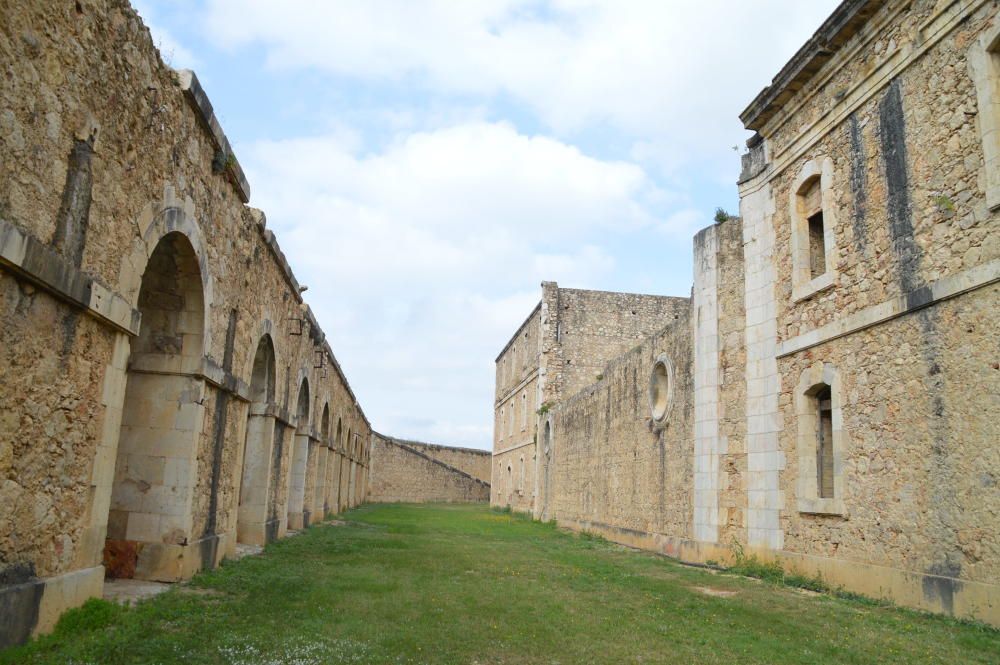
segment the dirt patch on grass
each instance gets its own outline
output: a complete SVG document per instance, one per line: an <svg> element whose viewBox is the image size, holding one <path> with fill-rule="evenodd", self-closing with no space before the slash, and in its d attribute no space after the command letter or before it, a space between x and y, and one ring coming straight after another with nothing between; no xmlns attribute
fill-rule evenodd
<svg viewBox="0 0 1000 665"><path fill-rule="evenodd" d="M704 595L715 597L731 597L736 595L740 592L733 590L699 586L690 587L690 588Z"/></svg>

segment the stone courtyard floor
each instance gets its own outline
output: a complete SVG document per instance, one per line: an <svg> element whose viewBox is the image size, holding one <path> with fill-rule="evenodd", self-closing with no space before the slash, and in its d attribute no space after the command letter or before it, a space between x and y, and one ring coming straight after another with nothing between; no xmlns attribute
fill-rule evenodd
<svg viewBox="0 0 1000 665"><path fill-rule="evenodd" d="M319 525L211 571L130 606L98 599L65 615L56 632L21 648L0 653L0 663L123 663L325 664L330 663L582 664L586 663L1000 663L1000 631L857 600L807 592L754 579L701 570L479 506L365 506L341 516L346 522Z"/></svg>

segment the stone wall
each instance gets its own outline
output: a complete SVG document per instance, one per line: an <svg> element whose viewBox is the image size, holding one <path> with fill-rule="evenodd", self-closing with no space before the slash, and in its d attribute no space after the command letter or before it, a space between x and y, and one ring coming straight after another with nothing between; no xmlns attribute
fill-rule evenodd
<svg viewBox="0 0 1000 665"><path fill-rule="evenodd" d="M480 474L489 470L490 452L410 442L376 434L372 437L371 466L371 479L367 499L371 502L394 502L413 503L436 502L488 502L490 497L490 485L481 478L445 461L449 459L477 470Z"/></svg>
<svg viewBox="0 0 1000 665"><path fill-rule="evenodd" d="M112 1L4 6L0 50L6 82L0 94L0 453L0 502L11 508L0 513L0 602L17 609L0 636L0 646L52 626L61 611L100 593L105 573L169 580L185 578L233 552L238 538L260 543L283 535L292 515L304 522L362 501L371 428L260 211L245 206L250 188L195 76L165 67L138 16L125 2ZM300 494L292 493L292 479L305 478ZM302 474L292 474L297 453L304 464Z"/></svg>
<svg viewBox="0 0 1000 665"><path fill-rule="evenodd" d="M619 530L690 536L692 520L693 402L691 330L688 310L678 310L677 319L665 329L602 367L599 381L558 404L550 413L552 440L552 468L547 510L560 521ZM655 361L665 355L673 365L672 398L663 424L655 425L650 412L649 378Z"/></svg>
<svg viewBox="0 0 1000 665"><path fill-rule="evenodd" d="M573 317L574 295L546 284L541 305L539 391L547 411L540 419L537 515L691 561L731 561L739 549L853 591L915 607L1000 624L1000 506L997 414L1000 410L1000 333L994 321L1000 302L1000 23L996 1L928 2L846 0L740 117L758 133L749 143L740 179L741 217L705 229L695 237L693 291L688 325L670 325L688 317L668 306L648 318L667 327L605 365L596 361L604 351L600 321L616 320L619 327L633 311L628 296L579 306L593 321ZM653 392L672 384L672 401L646 398L646 381ZM656 414L665 402L670 415Z"/></svg>
<svg viewBox="0 0 1000 665"><path fill-rule="evenodd" d="M449 465L484 482L489 483L491 472L491 455L489 451L478 449L441 445L391 437L393 441L403 444L436 460Z"/></svg>
<svg viewBox="0 0 1000 665"><path fill-rule="evenodd" d="M689 305L689 299L683 298L559 288L555 282L544 282L541 300L497 357L493 476L493 503L538 516L543 508L539 498L546 480L542 468L548 464L544 448L539 448L539 417L564 394L570 395L599 378L606 362L664 326L664 321L673 320Z"/></svg>
<svg viewBox="0 0 1000 665"><path fill-rule="evenodd" d="M749 543L777 549L806 561L804 565L856 590L939 611L1000 622L1000 561L997 428L994 415L1000 411L999 334L988 313L1000 306L1000 200L991 200L991 169L986 148L996 138L983 131L996 116L997 68L991 84L979 68L1000 35L996 3L874 2L861 30L851 26L851 2L841 6L842 20L824 24L814 40L838 44L809 75L783 72L771 87L795 89L778 111L764 105L768 90L743 114L748 125L760 133L764 169L740 183L747 248L748 380L766 368L763 394L748 394L748 425L760 428L747 442L759 449L756 481L763 500L749 510ZM812 392L825 385L832 392L833 490L829 497L819 493ZM826 270L817 275L803 271L805 246L798 204L809 182L819 183ZM769 330L769 344L751 348L752 325ZM752 294L764 306L751 321L751 269L760 288ZM817 45L810 43L798 57L810 58ZM993 102L981 104L991 86Z"/></svg>
<svg viewBox="0 0 1000 665"><path fill-rule="evenodd" d="M542 401L555 401L575 394L599 378L607 361L663 328L667 322L679 319L691 303L687 298L560 288L554 283L544 283L543 298L547 305L547 319L544 323L549 327L550 339L543 341L546 372Z"/></svg>

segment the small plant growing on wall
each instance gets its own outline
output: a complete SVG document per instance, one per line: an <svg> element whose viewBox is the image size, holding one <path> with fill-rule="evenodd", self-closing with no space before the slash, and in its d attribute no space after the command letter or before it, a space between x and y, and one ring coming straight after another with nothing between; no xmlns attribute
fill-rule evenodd
<svg viewBox="0 0 1000 665"><path fill-rule="evenodd" d="M543 402L539 408L536 412L537 415L542 416L548 413L552 406L552 402Z"/></svg>
<svg viewBox="0 0 1000 665"><path fill-rule="evenodd" d="M730 217L729 213L721 207L717 207L715 212L714 219L715 223L721 223L727 221Z"/></svg>

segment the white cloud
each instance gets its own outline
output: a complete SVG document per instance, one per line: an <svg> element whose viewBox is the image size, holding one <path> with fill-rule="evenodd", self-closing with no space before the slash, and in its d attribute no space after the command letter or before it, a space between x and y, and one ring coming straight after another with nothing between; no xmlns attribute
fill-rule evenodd
<svg viewBox="0 0 1000 665"><path fill-rule="evenodd" d="M505 123L475 123L402 136L381 152L366 155L348 133L252 144L240 154L254 187L254 204L263 208L301 282L311 285L308 297L374 424L394 434L485 447L490 446L493 358L514 329L538 301L540 280L555 279L574 286L597 287L615 267L615 260L595 240L638 229L655 229L659 218L656 206L673 197L657 188L637 165L596 159L554 139L522 135Z"/></svg>
<svg viewBox="0 0 1000 665"><path fill-rule="evenodd" d="M617 275L632 269L631 289L663 293L667 283L687 289L691 234L709 223L714 205L726 205L739 162L732 149L746 137L736 116L836 5L838 0L673 1L653 0L377 0L330 2L324 0L208 0L201 9L165 2L156 9L187 21L195 14L205 43L228 51L228 63L265 61L271 77L290 87L303 80L303 97L282 93L283 118L321 119L322 135L278 141L236 142L254 191L254 205L264 208L300 280L312 286L309 298L374 425L387 433L461 445L489 446L492 426L493 357L537 301L542 278L581 288L611 288ZM182 64L192 55L165 31L153 27L154 37ZM315 85L329 86L331 95L318 102L308 96ZM288 132L289 121L277 127L260 122L261 132ZM265 115L250 103L232 113Z"/></svg>
<svg viewBox="0 0 1000 665"><path fill-rule="evenodd" d="M210 0L205 27L220 44L233 48L262 43L270 66L278 68L313 68L348 77L422 86L434 91L485 96L508 95L528 106L561 136L604 121L642 141L655 141L657 152L648 156L670 166L690 158L692 149L720 158L743 137L736 116L836 4L836 0L810 2L706 0L699 2L624 2L620 0L497 0L493 2L385 0L331 3L314 0Z"/></svg>

